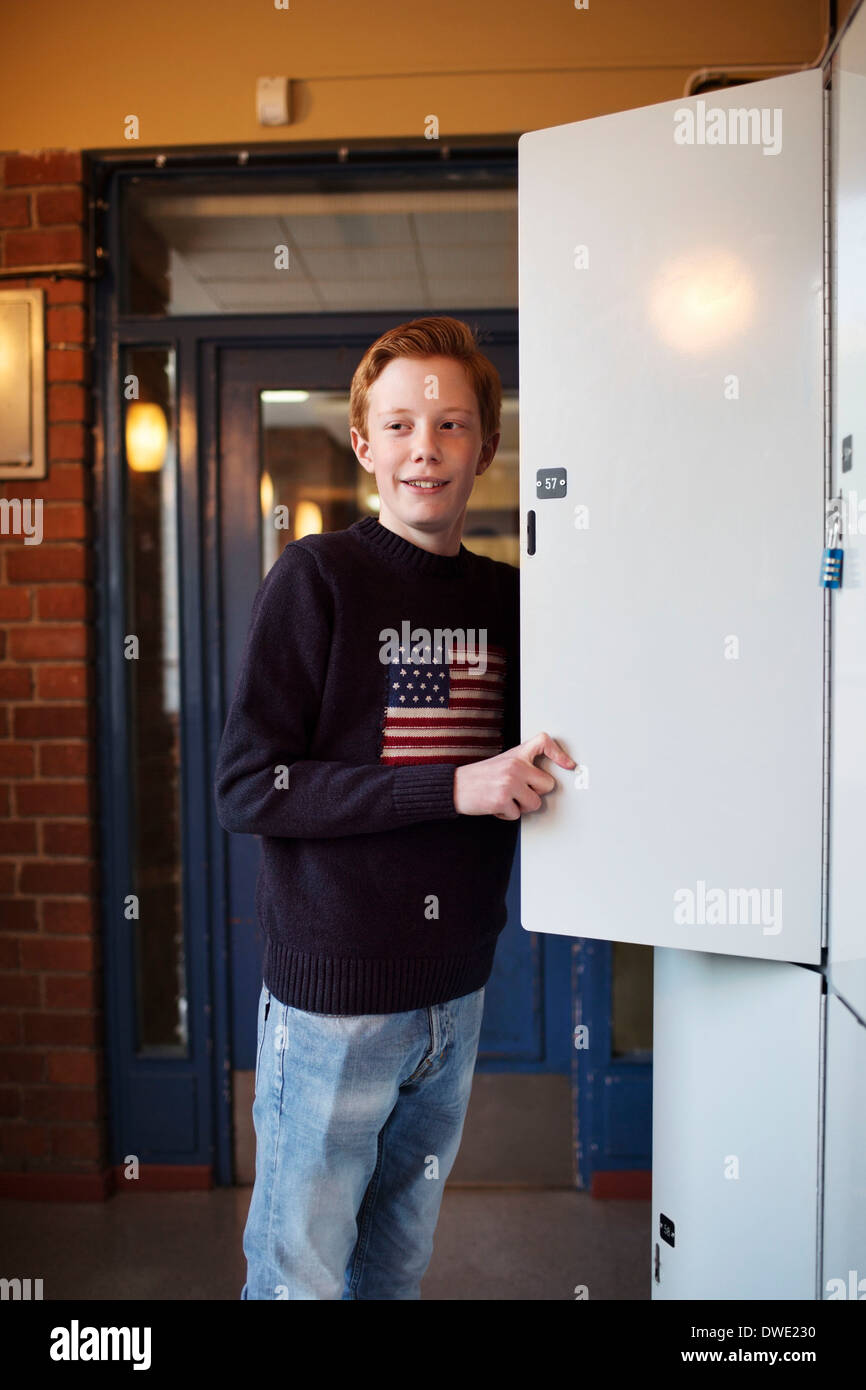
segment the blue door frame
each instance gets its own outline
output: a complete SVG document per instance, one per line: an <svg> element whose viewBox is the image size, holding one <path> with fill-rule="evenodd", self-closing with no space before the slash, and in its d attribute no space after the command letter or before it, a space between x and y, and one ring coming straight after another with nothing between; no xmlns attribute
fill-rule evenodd
<svg viewBox="0 0 866 1390"><path fill-rule="evenodd" d="M574 1001L575 1044L571 1062L575 1173L578 1186L598 1197L650 1197L652 1142L652 1053L642 1051L617 1056L613 1049L613 943L584 937L572 940L571 997ZM586 1037L580 1030L586 1024Z"/></svg>
<svg viewBox="0 0 866 1390"><path fill-rule="evenodd" d="M93 242L98 247L94 299L99 375L95 383L94 483L101 851L104 985L111 1163L118 1166L132 1153L143 1163L232 1183L231 1069L250 1065L249 1038L234 1037L227 837L215 820L212 776L226 708L226 677L231 658L221 607L225 558L220 545L219 355L230 347L289 349L303 340L320 347L349 343L361 350L399 315L248 316L157 318L119 313L119 269L123 264L121 183L134 176L170 182L218 165L238 184L265 166L282 190L298 169L333 180L340 171L330 148L300 147L290 155L243 156L243 169L231 155L207 158L180 152L173 169L158 152L141 151L136 159L97 150L89 158L96 213ZM135 983L133 945L122 904L130 881L129 766L123 649L126 571L124 551L125 484L122 448L121 359L129 346L170 346L176 355L178 569L182 580L183 898L190 1044L187 1057L138 1056L135 1049ZM651 1071L645 1058L632 1063L634 1095L628 1090L629 1063L610 1057L610 944L529 934L519 927L519 847L508 895L509 915L491 981L479 1062L480 1071L551 1071L572 1074L581 1145L575 1156L578 1186L589 1186L593 1166L649 1168ZM422 142L367 154L347 144L357 163L343 172L365 180L413 174L431 186L457 186L460 179L516 180L516 142L480 150L463 149L458 169L445 167ZM505 386L516 385L516 315L513 311L453 312L478 324L483 348L498 362ZM600 1048L588 1073L588 1056L571 1047L573 1026L589 1019ZM533 982L515 1012L513 979L520 976ZM598 1103L608 1076L614 1078L618 1102ZM574 961L589 948L580 977ZM239 632L244 612L238 607L232 623Z"/></svg>

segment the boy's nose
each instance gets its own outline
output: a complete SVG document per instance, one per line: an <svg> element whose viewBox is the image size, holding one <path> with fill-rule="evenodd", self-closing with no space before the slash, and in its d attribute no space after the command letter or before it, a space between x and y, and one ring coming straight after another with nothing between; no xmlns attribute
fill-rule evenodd
<svg viewBox="0 0 866 1390"><path fill-rule="evenodd" d="M439 453L438 448L438 443L435 436L432 432L428 433L421 430L413 451L413 458L418 459L426 457L438 457Z"/></svg>

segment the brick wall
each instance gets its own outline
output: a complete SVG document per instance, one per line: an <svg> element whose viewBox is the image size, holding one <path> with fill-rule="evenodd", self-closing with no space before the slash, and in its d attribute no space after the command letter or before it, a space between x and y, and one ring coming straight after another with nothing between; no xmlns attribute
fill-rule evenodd
<svg viewBox="0 0 866 1390"><path fill-rule="evenodd" d="M27 546L22 536L0 534L0 1195L99 1196L105 1187L106 1151L101 964L99 942L92 556L89 289L84 278L52 279L32 272L18 278L0 277L0 287L43 287L46 294L47 478L26 485L0 480L0 497L43 498L43 540ZM80 153L0 154L0 267L80 265L86 261L87 208Z"/></svg>

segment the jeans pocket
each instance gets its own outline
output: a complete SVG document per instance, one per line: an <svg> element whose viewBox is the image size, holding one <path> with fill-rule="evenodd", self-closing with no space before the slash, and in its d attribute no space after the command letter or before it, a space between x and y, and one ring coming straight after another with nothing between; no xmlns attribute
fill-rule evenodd
<svg viewBox="0 0 866 1390"><path fill-rule="evenodd" d="M263 984L259 1002L256 1057L254 1079L254 1094L257 1094L262 1053L267 1028L267 1024L271 1003L271 994Z"/></svg>

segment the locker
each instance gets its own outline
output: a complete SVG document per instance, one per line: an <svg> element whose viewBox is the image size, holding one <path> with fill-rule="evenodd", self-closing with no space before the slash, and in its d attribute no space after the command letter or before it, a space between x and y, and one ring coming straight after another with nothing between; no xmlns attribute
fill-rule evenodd
<svg viewBox="0 0 866 1390"><path fill-rule="evenodd" d="M654 952L654 1075L653 1108L652 1297L660 1299L815 1299L818 1267L820 1052L822 1001L820 973L796 965L661 948Z"/></svg>
<svg viewBox="0 0 866 1390"><path fill-rule="evenodd" d="M866 854L864 850L864 811L866 799L866 579L862 539L866 531L866 207L866 14L861 10L840 48L839 63L833 74L831 186L832 190L833 342L833 471L832 496L842 496L844 566L842 587L833 596L831 658L831 767L830 778L829 973L834 989L866 1020Z"/></svg>
<svg viewBox="0 0 866 1390"><path fill-rule="evenodd" d="M847 1299L856 1296L858 1302L866 1297L866 1164L866 1028L837 995L828 995L825 1139L825 1165L823 1191L823 1273L821 1287L821 1299Z"/></svg>
<svg viewBox="0 0 866 1390"><path fill-rule="evenodd" d="M521 493L524 549L527 515L534 512L535 547L521 559L523 734L546 728L582 766L574 774L549 766L560 785L522 828L522 920L526 929L817 964L821 948L823 593L817 582L823 526L823 75L811 71L748 86L748 106L781 113L782 147L769 157L760 145L684 146L674 140L677 112L697 102L672 102L527 134L519 142ZM536 486L552 466L565 470L565 490ZM713 97L722 108L744 104L740 88Z"/></svg>
<svg viewBox="0 0 866 1390"><path fill-rule="evenodd" d="M821 1299L853 1270L866 1281L863 1077L866 1073L866 605L862 538L866 524L866 12L860 5L826 67L525 134L519 142L522 736L546 729L580 764L574 773L540 759L558 783L539 813L525 819L521 836L522 925L530 931L654 946L652 1298ZM841 587L822 586L826 546L842 549ZM828 530L828 505L837 506L841 534Z"/></svg>

